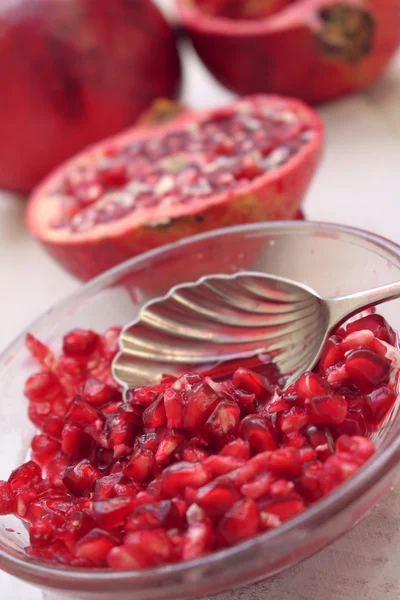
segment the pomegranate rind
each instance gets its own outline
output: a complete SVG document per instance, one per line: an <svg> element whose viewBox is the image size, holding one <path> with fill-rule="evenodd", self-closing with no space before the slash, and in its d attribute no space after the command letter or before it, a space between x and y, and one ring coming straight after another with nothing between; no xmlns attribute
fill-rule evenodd
<svg viewBox="0 0 400 600"><path fill-rule="evenodd" d="M364 88L379 77L400 44L400 0L345 0L339 3L328 0L297 0L269 17L250 20L233 20L206 14L198 8L192 0L176 0L180 21L188 33L199 56L211 72L223 85L239 94L272 93L295 96L311 104L323 103ZM346 42L353 43L355 36L338 40L324 22L324 11L348 10L350 20L356 15L360 20L360 45L356 50L356 55L346 51Z"/></svg>
<svg viewBox="0 0 400 600"><path fill-rule="evenodd" d="M323 141L323 125L318 115L309 107L300 101L276 96L259 95L240 99L222 110L233 112L245 103L262 102L269 108L291 110L312 130L312 138L303 145L297 154L289 158L285 164L278 166L253 180L245 189L239 189L202 199L201 202L183 203L168 207L166 212L144 209L138 210L116 221L97 225L91 230L81 233L70 233L69 229L54 229L49 225L60 216L61 204L54 193L67 172L81 165L95 164L104 153L104 147L121 147L135 140L146 139L151 136L162 136L189 123L198 122L211 118L222 109L217 109L199 112L177 109L170 111L179 116L157 126L153 119L114 137L92 146L64 164L48 177L32 194L27 207L27 227L54 258L68 271L81 280L87 280L133 256L179 239L218 228L246 223L297 218L301 201L316 170L322 153Z"/></svg>

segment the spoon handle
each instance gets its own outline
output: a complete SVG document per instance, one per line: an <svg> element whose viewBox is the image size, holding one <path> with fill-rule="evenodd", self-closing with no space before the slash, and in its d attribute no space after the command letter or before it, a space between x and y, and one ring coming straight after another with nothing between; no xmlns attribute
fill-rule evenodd
<svg viewBox="0 0 400 600"><path fill-rule="evenodd" d="M331 329L340 324L348 318L363 310L400 297L400 281L392 283L365 291L330 299L327 302L330 312L330 319L329 328Z"/></svg>

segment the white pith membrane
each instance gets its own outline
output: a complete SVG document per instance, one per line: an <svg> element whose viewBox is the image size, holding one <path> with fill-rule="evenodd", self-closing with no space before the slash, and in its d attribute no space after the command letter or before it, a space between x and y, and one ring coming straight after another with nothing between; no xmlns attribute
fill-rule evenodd
<svg viewBox="0 0 400 600"><path fill-rule="evenodd" d="M189 113L168 124L152 128L139 128L83 153L62 167L39 188L33 200L41 205L30 217L38 226L36 230L46 234L46 238L60 241L83 238L93 235L110 234L111 228L119 230L142 224L153 226L165 224L172 219L202 211L211 205L224 202L229 198L240 197L274 179L290 165L302 160L313 149L319 124L313 113L300 102L260 96L241 100L225 108L195 114ZM194 210L192 200L197 201L198 210Z"/></svg>

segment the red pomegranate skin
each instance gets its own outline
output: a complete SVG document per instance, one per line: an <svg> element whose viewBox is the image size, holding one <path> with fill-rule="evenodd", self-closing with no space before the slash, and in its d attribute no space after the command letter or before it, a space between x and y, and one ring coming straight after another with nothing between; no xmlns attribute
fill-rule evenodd
<svg viewBox="0 0 400 600"><path fill-rule="evenodd" d="M2 7L0 18L0 69L2 84L0 100L0 187L27 192L59 164L86 146L130 126L150 103L159 96L173 97L179 92L180 64L173 32L158 8L149 0L18 0Z"/></svg>
<svg viewBox="0 0 400 600"><path fill-rule="evenodd" d="M244 20L232 20L206 15L196 8L194 0L177 0L181 22L189 34L197 52L211 72L223 85L239 94L249 94L262 92L289 95L300 98L311 104L323 103L364 88L376 80L382 73L400 43L400 0L298 0L291 3L278 13L264 19Z"/></svg>
<svg viewBox="0 0 400 600"><path fill-rule="evenodd" d="M303 103L296 100L272 96L256 96L240 99L227 107L197 113L186 110L179 111L176 104L161 101L151 117L155 123L145 124L142 118L140 127L135 127L122 134L104 141L73 158L55 171L33 192L28 203L27 220L28 229L44 246L50 255L77 278L85 281L130 258L144 252L185 237L223 227L253 222L303 218L300 208L300 204L319 163L323 144L323 126L317 114ZM138 223L135 210L125 218L109 222L77 235L62 229L55 230L50 224L62 212L58 189L61 181L80 164L97 165L99 158L104 156L108 148L123 148L139 139L152 140L162 138L189 125L213 118L222 110L234 111L243 102L265 102L268 108L283 107L302 116L313 132L312 140L306 142L299 153L271 171L262 174L241 191L232 190L218 196L205 203L201 197L191 199L175 212L155 207L148 211L148 219Z"/></svg>

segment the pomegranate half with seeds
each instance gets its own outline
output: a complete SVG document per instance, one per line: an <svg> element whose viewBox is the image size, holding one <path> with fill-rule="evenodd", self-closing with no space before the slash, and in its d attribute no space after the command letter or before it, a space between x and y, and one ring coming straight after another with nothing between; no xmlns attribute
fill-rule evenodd
<svg viewBox="0 0 400 600"><path fill-rule="evenodd" d="M15 0L2 3L0 18L0 69L2 85L0 100L0 186L27 193L54 168L86 146L131 126L155 98L162 96L173 98L178 93L180 80L180 63L173 31L158 8L149 0Z"/></svg>
<svg viewBox="0 0 400 600"><path fill-rule="evenodd" d="M140 125L119 136L107 140L87 150L62 166L34 191L28 206L27 224L30 230L57 261L78 278L86 280L132 256L186 236L224 226L266 220L295 218L304 194L317 166L321 153L323 133L321 121L314 111L299 101L273 96L260 95L241 99L226 107L196 113L163 104L151 117L151 122L142 121Z"/></svg>
<svg viewBox="0 0 400 600"><path fill-rule="evenodd" d="M360 90L374 81L380 76L400 43L400 0L265 0L261 1L233 0L177 0L181 23L190 35L197 53L216 78L227 87L240 94L267 93L286 94L300 98L312 104L329 101L346 94Z"/></svg>
<svg viewBox="0 0 400 600"><path fill-rule="evenodd" d="M400 357L394 332L382 317L372 314L337 330L327 343L322 362L285 390L266 376L265 364L252 372L245 363L217 382L205 373L186 373L179 377L164 375L156 385L129 390L125 397L111 375L111 361L117 351L118 326L101 334L78 328L65 336L59 356L30 334L25 342L40 367L24 384L29 416L38 430L31 442L31 460L14 470L7 481L0 481L0 515L14 514L28 525L30 542L26 550L33 558L77 568L107 567L118 570L135 570L195 559L217 550L232 546L260 533L272 531L338 487L370 459L376 450L369 437L385 421L397 398Z"/></svg>

